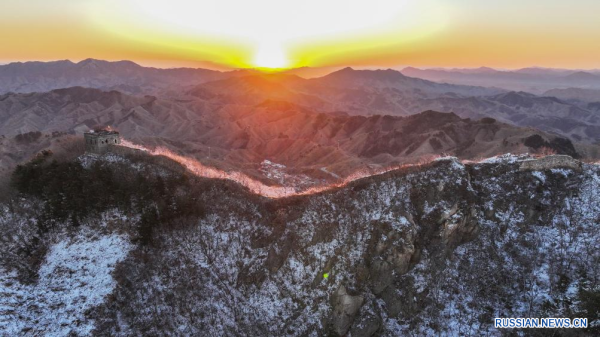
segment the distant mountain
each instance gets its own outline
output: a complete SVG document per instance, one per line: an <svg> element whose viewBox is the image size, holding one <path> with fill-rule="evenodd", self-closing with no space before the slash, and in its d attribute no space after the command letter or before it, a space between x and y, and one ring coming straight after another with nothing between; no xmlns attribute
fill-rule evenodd
<svg viewBox="0 0 600 337"><path fill-rule="evenodd" d="M348 67L319 78L310 80L323 86L353 87L388 88L397 89L403 91L420 91L427 94L441 94L450 92L462 95L473 96L495 94L499 93L500 90L478 87L446 84L442 84L407 76L398 71L390 69L384 70L355 70Z"/></svg>
<svg viewBox="0 0 600 337"><path fill-rule="evenodd" d="M269 99L274 100L283 100L309 106L322 106L323 102L318 96L302 92L296 89L308 81L296 75L291 75L283 73L267 74L261 73L244 76L230 77L225 79L204 83L196 86L188 91L187 94L199 98L207 99L224 104L248 104L252 105L257 104Z"/></svg>
<svg viewBox="0 0 600 337"><path fill-rule="evenodd" d="M591 71L582 71L561 69L541 68L534 67L515 70L495 70L490 68L466 69L420 69L412 67L408 67L401 70L404 75L440 82L467 85L490 87L496 87L511 91L524 91L539 94L552 89L559 88L577 87L586 88L595 88L600 89L600 75Z"/></svg>
<svg viewBox="0 0 600 337"><path fill-rule="evenodd" d="M213 102L235 104L257 104L267 99L289 101L322 112L342 112L352 115L385 115L406 116L424 111L419 104L419 100L443 97L469 97L482 95L486 96L500 94L503 90L437 83L405 76L395 70L355 70L351 68L346 68L325 76L311 79L304 79L297 76L284 74L256 74L245 76L232 77L227 79L200 84L186 93L192 96L209 99Z"/></svg>
<svg viewBox="0 0 600 337"><path fill-rule="evenodd" d="M569 81L576 82L600 82L600 76L587 72L582 71L578 71L578 72L573 73L566 76L564 78Z"/></svg>
<svg viewBox="0 0 600 337"><path fill-rule="evenodd" d="M542 145L531 148L523 143L529 136L540 135L550 145L557 137L532 129L525 129L498 122L489 118L477 121L459 118L457 115L430 111L407 117L387 116L350 116L341 114L321 113L290 102L270 100L255 105L215 104L209 99L170 100L150 96L136 97L114 91L108 92L95 89L69 88L35 94L11 94L0 96L0 134L10 137L34 131L45 133L60 131L80 134L96 126L112 126L121 132L124 137L149 145L162 145L190 156L217 161L219 165L241 168L244 163L259 163L266 159L292 167L309 175L325 167L330 171L342 176L370 165L386 165L415 161L428 156L444 153L456 155L463 158L475 158L510 152L516 153L534 151ZM572 145L554 150L577 156L576 150Z"/></svg>
<svg viewBox="0 0 600 337"><path fill-rule="evenodd" d="M242 76L201 84L190 90L187 94L214 104L231 104L254 105L266 100L287 101L307 108L313 111L367 116L378 115L407 116L429 110L444 112L455 112L459 117L478 119L486 117L494 118L506 123L528 127L533 127L585 142L593 143L600 140L600 120L595 108L584 103L566 101L551 97L539 96L524 92L506 92L501 90L439 83L409 77L392 70L355 70L347 68L323 77L308 80L293 75L269 74Z"/></svg>
<svg viewBox="0 0 600 337"><path fill-rule="evenodd" d="M538 67L527 67L529 68L524 68L513 71L517 73L535 75L548 76L567 75L572 73L576 71L573 70L563 69L550 68Z"/></svg>
<svg viewBox="0 0 600 337"><path fill-rule="evenodd" d="M452 111L463 117L480 118L485 116L495 118L502 121L516 125L533 127L558 134L581 141L593 143L600 141L600 117L595 111L584 105L573 104L553 97L543 97L523 92L509 92L493 96L485 97L441 97L433 99L424 99L414 103L421 109L431 109L445 112Z"/></svg>
<svg viewBox="0 0 600 337"><path fill-rule="evenodd" d="M571 88L565 89L553 89L548 91L544 93L544 96L551 96L556 97L563 100L577 100L585 102L600 102L600 89L593 89Z"/></svg>
<svg viewBox="0 0 600 337"><path fill-rule="evenodd" d="M408 76L395 70L359 70L345 68L321 77L306 79L288 72L270 74L251 69L222 72L200 69L159 69L142 67L132 62L110 62L89 59L78 63L63 61L46 63L38 62L9 64L1 67L0 85L21 83L20 90L50 87L59 87L74 83L103 90L136 95L127 99L144 101L149 94L161 100L164 110L174 109L173 115L180 113L181 106L194 105L193 115L201 111L205 114L236 106L250 108L268 100L289 102L311 111L335 115L368 116L379 115L408 116L428 110L456 113L459 117L477 119L488 117L519 126L533 127L592 144L600 140L600 123L596 105L575 101L536 96L520 91L511 91L475 86L441 83ZM498 71L490 68L442 70L422 70L407 67L404 72L415 72L432 76L463 76L460 78L496 78L526 85L531 78L550 83L557 77L564 83L567 75L579 80L596 76L590 72L566 74L562 71L551 69L526 69L521 72ZM6 132L18 132L38 129L44 119L37 115L29 115L29 120L13 127L12 120L7 120ZM84 103L85 92L73 92L73 102Z"/></svg>
<svg viewBox="0 0 600 337"><path fill-rule="evenodd" d="M293 68L282 72L283 74L287 74L296 75L308 79L312 78L321 77L340 69L340 67L300 67L298 68Z"/></svg>
<svg viewBox="0 0 600 337"><path fill-rule="evenodd" d="M96 88L106 90L117 90L131 94L160 94L165 95L176 94L187 87L211 81L235 77L262 74L258 69L243 69L225 72L204 69L186 68L164 69L144 67L130 61L118 61L114 62L92 59L87 59L76 63L67 60L50 62L16 62L0 66L0 93L13 92L43 92L55 89L77 86ZM384 70L356 70L349 68L338 70L332 67L317 68L299 67L274 74L296 75L305 78L318 79L323 83L335 84L341 82L392 88L403 90L410 88L432 92L451 92L468 96L488 94L495 89L485 89L476 87L495 87L510 91L525 91L540 94L550 89L575 87L600 89L600 70L581 71L543 68L526 68L514 71L497 70L488 67L456 69L420 69L412 67L404 68L400 73L390 69ZM462 85L465 87L449 87L438 83L418 82L415 78L436 82Z"/></svg>
<svg viewBox="0 0 600 337"><path fill-rule="evenodd" d="M117 90L131 94L157 94L172 93L183 88L212 81L238 77L269 75L277 76L292 75L310 79L320 76L319 81L324 84L333 84L342 82L346 85L357 84L368 84L380 87L392 87L404 90L413 89L438 92L455 92L460 94L479 95L497 91L486 89L444 85L405 77L399 72L392 70L355 70L347 68L331 73L336 68L297 68L271 74L266 74L254 69L243 69L226 72L222 72L205 69L184 68L166 69L143 67L131 61L118 61L114 62L92 59L87 59L77 63L69 61L12 63L0 66L0 93L13 92L21 93L50 91L55 89L78 86L110 90Z"/></svg>
<svg viewBox="0 0 600 337"><path fill-rule="evenodd" d="M465 73L485 74L494 74L498 72L498 70L488 67L481 67L477 68L471 68L453 69L453 70Z"/></svg>
<svg viewBox="0 0 600 337"><path fill-rule="evenodd" d="M130 61L121 61L113 62L91 59L87 59L77 63L69 61L12 63L5 65L0 65L0 93L13 92L43 92L60 88L80 86L103 89L117 89L134 94L145 94L167 89L174 85L178 86L191 85L229 76L217 71L202 69L185 68L169 69L163 69L144 67Z"/></svg>

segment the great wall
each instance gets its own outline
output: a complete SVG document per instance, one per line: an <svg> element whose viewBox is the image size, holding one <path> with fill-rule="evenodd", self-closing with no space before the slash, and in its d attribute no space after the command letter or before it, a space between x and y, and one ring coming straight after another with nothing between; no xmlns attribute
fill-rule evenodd
<svg viewBox="0 0 600 337"><path fill-rule="evenodd" d="M205 165L192 158L177 154L170 150L162 147L158 147L151 149L120 138L119 132L111 130L99 130L85 134L86 146L86 152L100 155L109 152L123 155L135 153L144 153L156 156L162 156L172 160L182 165L193 174L204 178L225 179L234 181L246 187L254 193L270 198L280 198L317 193L346 185L356 180L370 176L381 174L397 169L411 167L419 167L423 164L408 164L385 168L376 173L370 172L356 172L339 182L327 185L308 188L300 191L291 186L271 186L250 177L243 173L235 171L229 172ZM551 155L543 157L518 160L519 171L539 171L563 168L572 169L576 171L582 171L582 163L566 155ZM456 157L443 157L436 160L451 160L461 163ZM467 162L472 165L478 162ZM99 140L101 146L96 146Z"/></svg>

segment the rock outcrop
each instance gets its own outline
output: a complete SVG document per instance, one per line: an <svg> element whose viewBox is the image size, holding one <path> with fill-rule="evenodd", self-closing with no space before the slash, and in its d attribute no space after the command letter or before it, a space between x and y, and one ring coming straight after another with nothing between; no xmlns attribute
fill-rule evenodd
<svg viewBox="0 0 600 337"><path fill-rule="evenodd" d="M571 169L579 171L583 170L582 169L582 163L576 160L569 156L565 155L550 155L537 159L531 159L525 160L520 162L519 170L524 171L540 171L552 169L563 168Z"/></svg>
<svg viewBox="0 0 600 337"><path fill-rule="evenodd" d="M341 284L334 294L332 299L333 313L333 324L335 332L340 336L346 334L353 322L355 317L364 301L363 297L359 295L355 295L355 296L348 294L346 288Z"/></svg>

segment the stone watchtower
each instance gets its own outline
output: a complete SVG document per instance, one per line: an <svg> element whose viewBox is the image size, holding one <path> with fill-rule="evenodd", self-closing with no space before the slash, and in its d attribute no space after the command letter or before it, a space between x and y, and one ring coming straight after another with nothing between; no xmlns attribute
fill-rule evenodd
<svg viewBox="0 0 600 337"><path fill-rule="evenodd" d="M88 132L84 133L85 142L86 148L86 152L101 154L108 151L110 146L121 144L120 140L119 133L115 131L111 130L106 130L103 129L99 130L95 130Z"/></svg>

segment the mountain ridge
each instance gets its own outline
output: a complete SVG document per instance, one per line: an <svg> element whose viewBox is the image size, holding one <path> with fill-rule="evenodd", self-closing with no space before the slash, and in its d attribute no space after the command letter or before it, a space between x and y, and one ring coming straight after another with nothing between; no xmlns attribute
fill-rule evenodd
<svg viewBox="0 0 600 337"><path fill-rule="evenodd" d="M83 156L72 162L52 162L51 157L39 159L15 175L20 201L27 204L1 208L0 219L4 244L0 246L1 305L8 309L0 312L0 328L13 334L22 332L118 334L122 332L148 334L171 332L195 335L280 335L302 336L309 333L359 336L386 335L494 334L493 317L547 316L547 300L556 303L551 312L566 317L594 317L597 292L592 285L597 275L597 210L600 206L598 165L583 164L577 169L549 165L533 171L520 169L525 157L503 156L468 165L446 157L420 166L399 169L317 194L272 200L251 193L232 182L191 177L175 163L142 153L135 155ZM43 185L70 188L73 193L56 193L56 189L44 189ZM563 237L562 232L576 249L560 249ZM106 203L95 203L84 196L88 190ZM597 318L590 318L591 334L595 331ZM46 207L35 200L42 197L50 202ZM69 170L72 180L66 183L63 172ZM170 204L154 201L169 197ZM35 298L37 306L25 305ZM153 314L156 305L162 313ZM32 217L43 221L30 223Z"/></svg>
<svg viewBox="0 0 600 337"><path fill-rule="evenodd" d="M428 111L404 117L385 115L367 116L325 113L312 109L308 106L283 100L266 99L253 105L217 104L201 100L175 100L146 96L132 96L114 91L106 92L101 90L76 87L39 94L7 94L0 97L0 134L10 137L29 132L40 132L47 134L58 132L81 134L97 126L110 126L120 131L122 136L148 146L164 146L174 151L232 169L247 170L261 176L258 165L266 159L289 167L290 173L301 174L322 178L321 167L340 176L346 176L358 170L372 166L381 167L411 162L443 153L456 155L468 159L492 156L500 153L537 151L559 137L532 129L515 127L490 118L478 120L465 119L456 114ZM577 156L579 151L585 155L587 150L576 144L578 148L556 147L555 151ZM535 135L543 139L533 147L525 145L524 140Z"/></svg>

